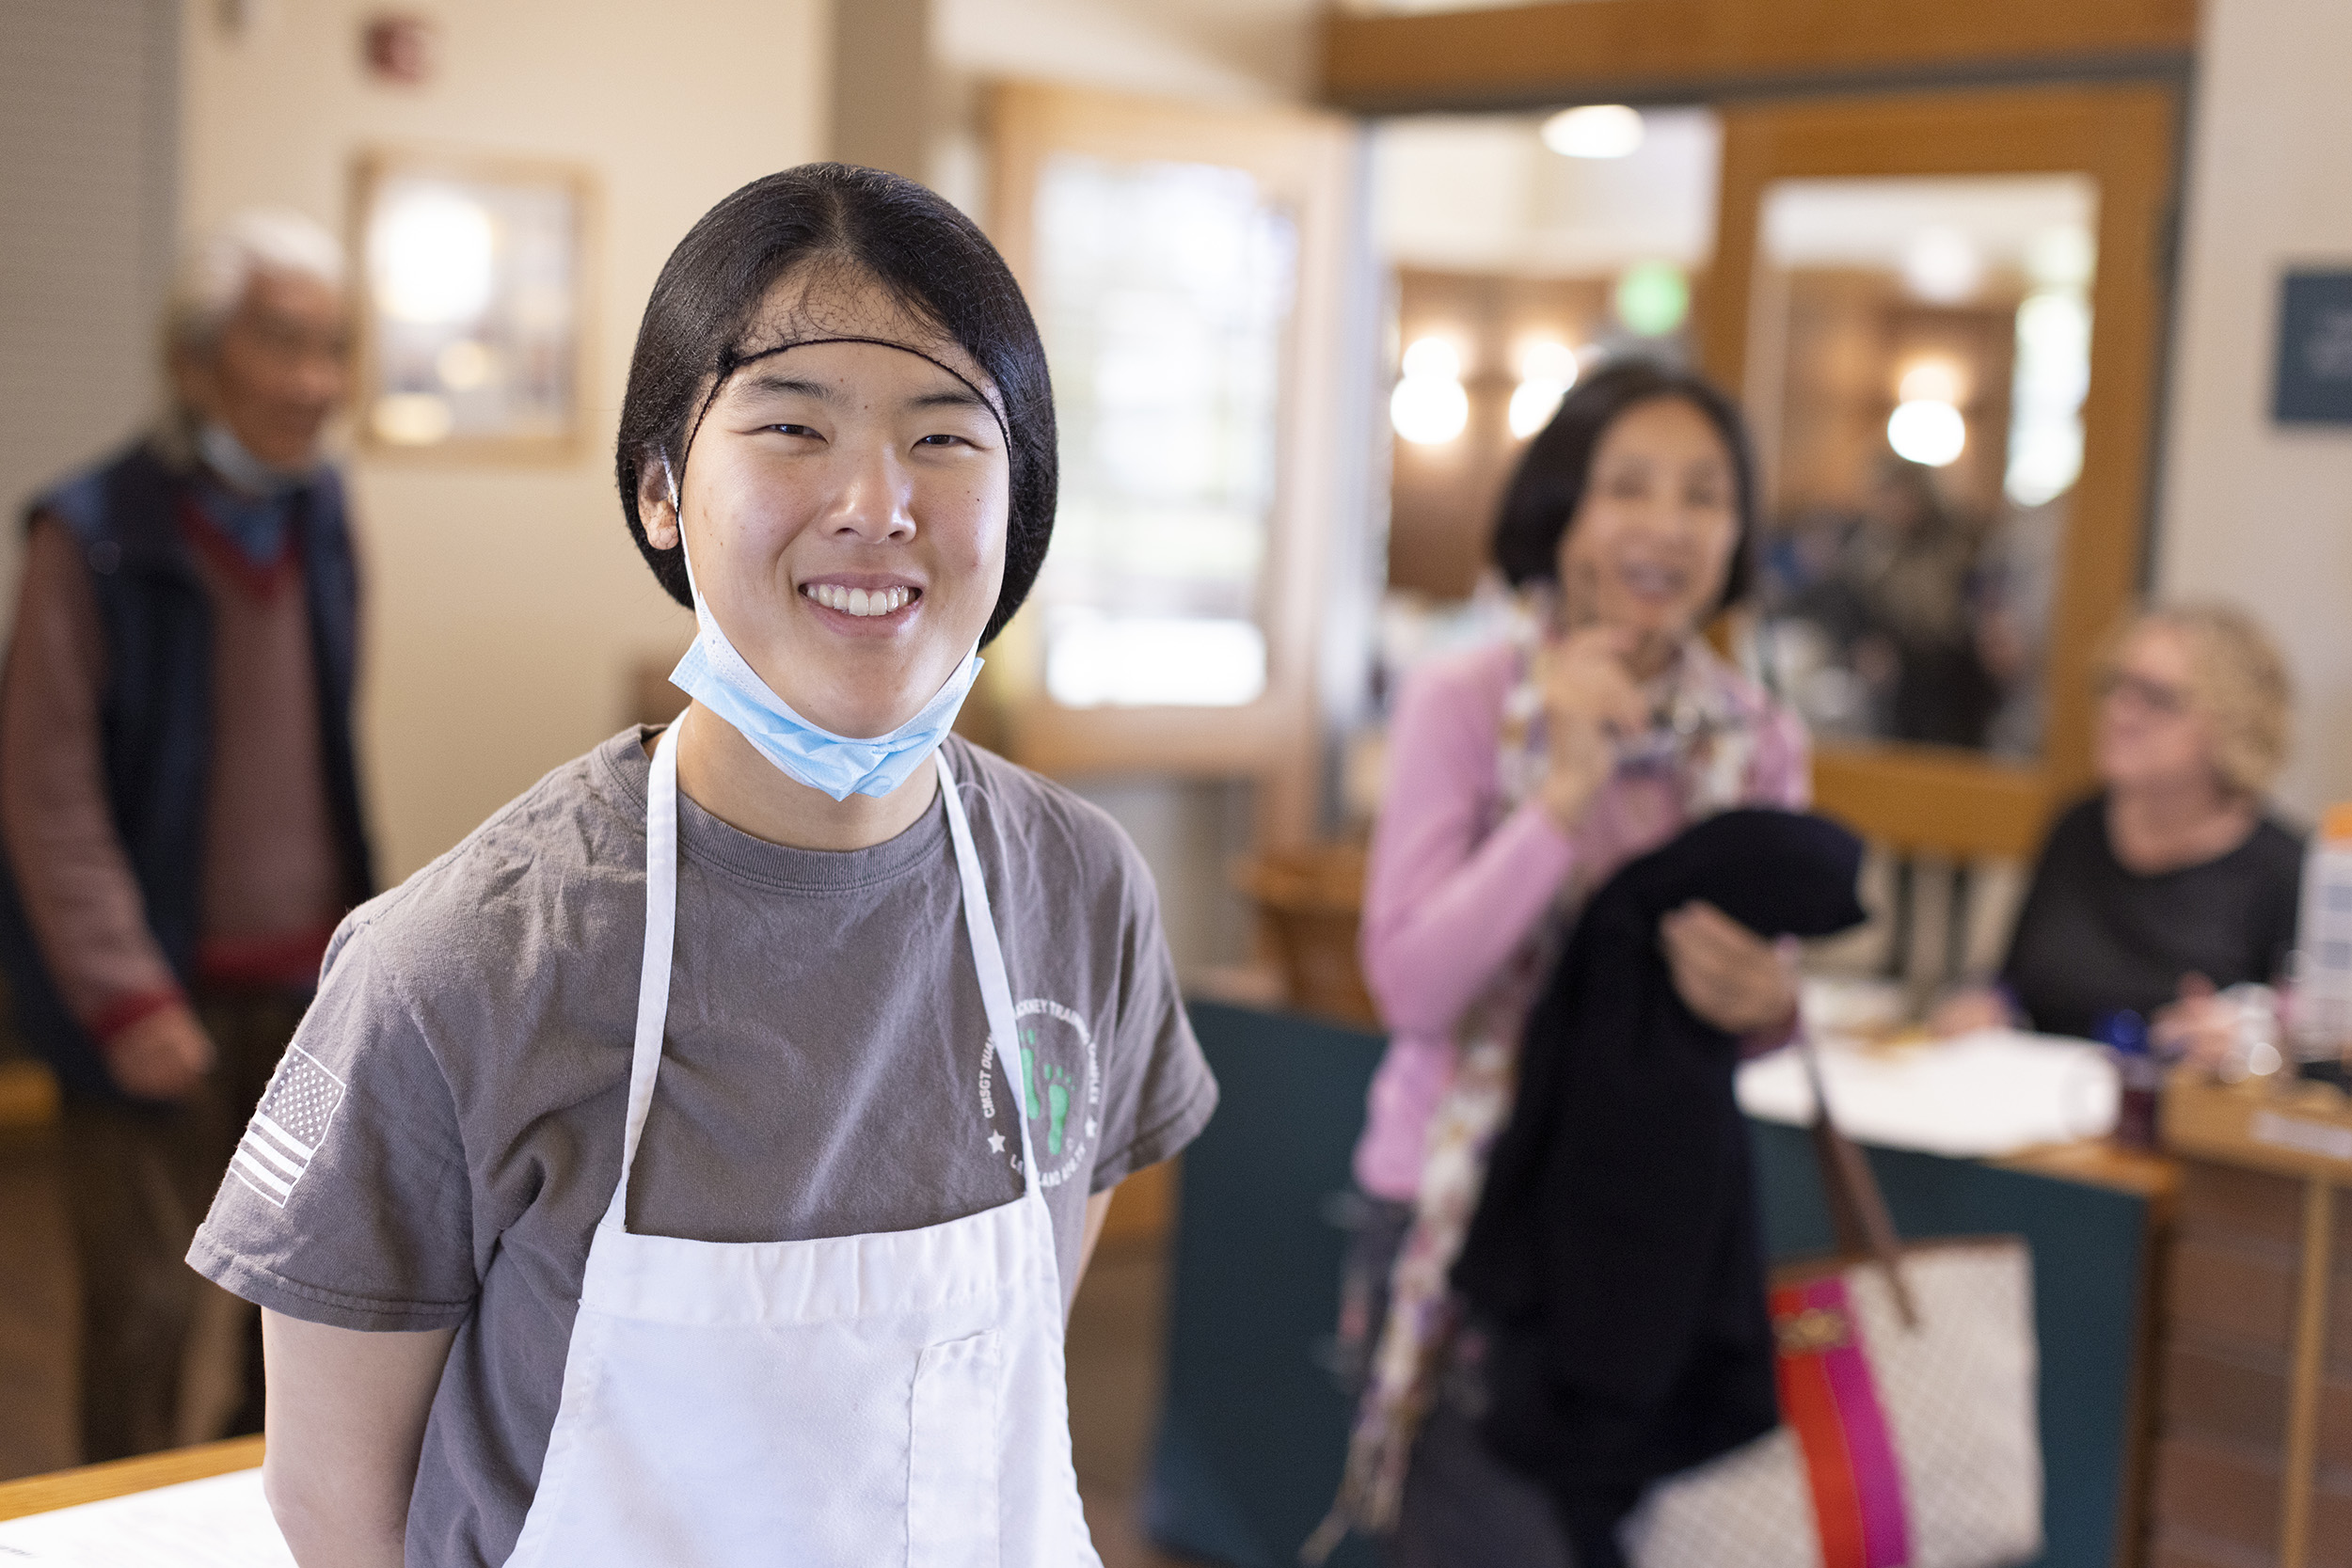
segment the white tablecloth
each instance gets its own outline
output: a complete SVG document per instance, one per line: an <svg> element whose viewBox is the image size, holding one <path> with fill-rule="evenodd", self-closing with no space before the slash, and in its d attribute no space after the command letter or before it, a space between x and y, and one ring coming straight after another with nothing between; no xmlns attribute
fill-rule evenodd
<svg viewBox="0 0 2352 1568"><path fill-rule="evenodd" d="M296 1568L266 1505L259 1467L0 1522L0 1564L29 1563L50 1568Z"/></svg>
<svg viewBox="0 0 2352 1568"><path fill-rule="evenodd" d="M2036 1147L2107 1135L2116 1123L2119 1094L2115 1070L2103 1049L2084 1041L1990 1029L1945 1040L1881 1048L1829 1038L1819 1047L1831 1108L1841 1130L1859 1142L1959 1157L1998 1157ZM1791 1048L1747 1064L1740 1071L1737 1093L1743 1110L1762 1119L1803 1126L1813 1120L1814 1098L1798 1052Z"/></svg>

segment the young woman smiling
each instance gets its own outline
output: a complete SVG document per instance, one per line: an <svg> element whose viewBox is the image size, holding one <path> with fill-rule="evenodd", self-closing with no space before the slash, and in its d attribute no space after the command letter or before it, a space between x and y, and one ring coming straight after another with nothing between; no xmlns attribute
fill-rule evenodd
<svg viewBox="0 0 2352 1568"><path fill-rule="evenodd" d="M1399 1494L1355 1499L1355 1524L1393 1528L1391 1560L1412 1564L1565 1564L1569 1557L1543 1489L1486 1455L1456 1396L1475 1406L1474 1358L1454 1345L1443 1392L1406 1386L1449 1363L1443 1277L1460 1241L1459 1227L1414 1214L1424 1181L1474 1192L1496 1107L1470 1109L1505 1090L1522 1021L1585 899L1618 868L1699 817L1738 804L1803 807L1808 799L1807 743L1799 721L1706 646L1703 624L1746 591L1756 503L1746 443L1736 409L1698 378L1636 361L1606 369L1578 387L1531 445L1505 496L1493 546L1496 564L1525 598L1527 635L1435 663L1406 682L1391 725L1389 786L1372 843L1361 942L1365 977L1393 1036L1374 1082L1354 1167L1365 1199L1343 1303L1342 1339L1373 1375L1358 1444L1413 1445ZM1761 1043L1784 1037L1795 1016L1795 974L1775 947L1705 904L1670 914L1658 934L1682 998L1700 1018ZM1431 1407L1416 1441L1407 1410Z"/></svg>
<svg viewBox="0 0 2352 1568"><path fill-rule="evenodd" d="M659 737L633 728L554 772L431 866L343 923L318 995L190 1255L198 1268L266 1309L270 1502L305 1564L1094 1564L1070 1465L1060 1323L1115 1183L1182 1148L1209 1117L1216 1093L1182 1011L1148 876L1116 827L1073 797L946 734L988 641L1018 607L1043 560L1055 502L1053 412L1041 342L1011 277L977 229L930 191L873 170L810 165L746 185L702 218L663 268L641 327L620 426L617 472L630 532L665 589L695 610L698 637L672 677L693 702Z"/></svg>

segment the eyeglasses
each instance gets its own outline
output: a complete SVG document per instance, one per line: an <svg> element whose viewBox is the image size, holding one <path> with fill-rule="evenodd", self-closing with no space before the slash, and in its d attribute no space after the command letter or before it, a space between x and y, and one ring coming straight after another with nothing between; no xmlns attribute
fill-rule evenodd
<svg viewBox="0 0 2352 1568"><path fill-rule="evenodd" d="M2146 710L2166 718L2177 718L2188 711L2191 697L2185 689L2121 670L2110 670L2102 673L2096 686L2101 699L2127 698Z"/></svg>

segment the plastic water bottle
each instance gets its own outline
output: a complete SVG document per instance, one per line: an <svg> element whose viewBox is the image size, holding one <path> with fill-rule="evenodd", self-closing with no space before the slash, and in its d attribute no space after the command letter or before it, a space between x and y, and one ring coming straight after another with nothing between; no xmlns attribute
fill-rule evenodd
<svg viewBox="0 0 2352 1568"><path fill-rule="evenodd" d="M2305 1068L2340 1069L2352 1050L2352 801L2329 808L2309 847L2303 875L2289 1028L2294 1054Z"/></svg>

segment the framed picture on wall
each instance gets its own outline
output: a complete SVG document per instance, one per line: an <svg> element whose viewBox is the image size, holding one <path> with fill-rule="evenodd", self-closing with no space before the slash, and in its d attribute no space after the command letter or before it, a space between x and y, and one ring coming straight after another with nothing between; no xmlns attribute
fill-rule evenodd
<svg viewBox="0 0 2352 1568"><path fill-rule="evenodd" d="M594 183L580 166L478 156L373 150L359 157L355 176L355 254L360 262L358 423L362 444L375 451L524 462L569 459L583 437Z"/></svg>

